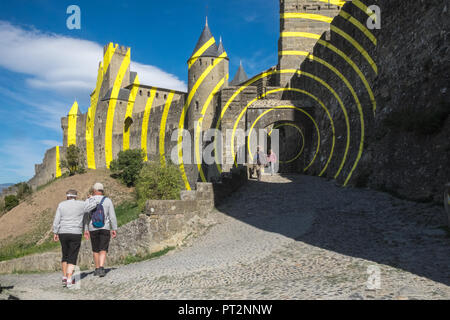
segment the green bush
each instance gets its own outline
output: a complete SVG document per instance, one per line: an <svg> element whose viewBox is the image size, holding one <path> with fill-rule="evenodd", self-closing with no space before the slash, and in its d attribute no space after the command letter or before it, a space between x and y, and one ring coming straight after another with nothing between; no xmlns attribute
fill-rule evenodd
<svg viewBox="0 0 450 320"><path fill-rule="evenodd" d="M145 164L139 174L136 184L136 192L138 204L141 210L143 209L147 200L151 199L162 200L179 199L183 184L179 170L177 166L171 163L166 164L166 166L161 166L159 162L150 162Z"/></svg>
<svg viewBox="0 0 450 320"><path fill-rule="evenodd" d="M110 164L110 169L112 173L111 177L118 179L129 187L135 185L137 179L139 174L143 166L145 154L141 149L131 149L124 151L120 151L117 159L113 160Z"/></svg>
<svg viewBox="0 0 450 320"><path fill-rule="evenodd" d="M30 185L29 185L25 182L21 182L15 185L16 188L17 186L17 198L19 199L23 199L29 195L33 194L32 193L32 189Z"/></svg>
<svg viewBox="0 0 450 320"><path fill-rule="evenodd" d="M19 200L16 195L10 195L6 196L4 201L5 205L5 210L8 211L15 207L19 204Z"/></svg>
<svg viewBox="0 0 450 320"><path fill-rule="evenodd" d="M68 169L69 171L69 175L72 176L76 174L76 173L80 174L85 173L85 169L84 164L82 153L80 149L74 145L70 145L67 149L66 155L66 159L62 160L60 165L61 169Z"/></svg>

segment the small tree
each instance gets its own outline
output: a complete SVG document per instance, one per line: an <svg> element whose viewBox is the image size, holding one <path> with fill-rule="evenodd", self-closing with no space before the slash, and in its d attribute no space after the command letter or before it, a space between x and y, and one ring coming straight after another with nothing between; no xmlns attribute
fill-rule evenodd
<svg viewBox="0 0 450 320"><path fill-rule="evenodd" d="M135 185L136 181L141 170L143 166L145 154L142 149L131 149L124 151L120 151L117 159L113 160L110 164L110 169L112 173L112 177L118 179L129 187Z"/></svg>
<svg viewBox="0 0 450 320"><path fill-rule="evenodd" d="M74 145L70 145L67 149L66 155L66 159L61 161L61 168L63 169L65 168L69 170L69 175L72 176L78 173L80 174L85 172L85 170L82 156L81 151L78 147Z"/></svg>
<svg viewBox="0 0 450 320"><path fill-rule="evenodd" d="M169 162L165 167L161 166L159 162L149 162L151 163L146 163L140 172L136 184L136 193L139 206L141 210L143 209L147 200L152 199L163 199L161 200L179 199L183 184L180 172L177 166Z"/></svg>
<svg viewBox="0 0 450 320"><path fill-rule="evenodd" d="M32 189L30 185L29 185L25 182L21 182L15 185L16 189L17 187L17 198L19 199L23 199L29 195L33 194L32 193Z"/></svg>
<svg viewBox="0 0 450 320"><path fill-rule="evenodd" d="M4 201L5 203L5 210L8 211L15 207L19 204L19 200L16 195L10 195L6 196Z"/></svg>
<svg viewBox="0 0 450 320"><path fill-rule="evenodd" d="M5 203L3 198L0 198L0 217L5 210Z"/></svg>

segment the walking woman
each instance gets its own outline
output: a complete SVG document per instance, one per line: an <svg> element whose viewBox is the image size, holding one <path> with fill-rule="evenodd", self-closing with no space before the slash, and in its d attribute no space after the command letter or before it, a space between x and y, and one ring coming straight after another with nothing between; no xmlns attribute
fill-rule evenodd
<svg viewBox="0 0 450 320"><path fill-rule="evenodd" d="M272 149L270 149L268 157L268 164L269 162L270 171L271 175L273 175L275 170L275 164L277 161L277 157L275 153L274 153Z"/></svg>
<svg viewBox="0 0 450 320"><path fill-rule="evenodd" d="M75 283L74 279L71 278L77 261L78 255L80 249L83 230L84 206L84 202L76 200L77 198L77 190L69 190L66 194L67 200L60 203L57 209L53 224L54 241L60 241L62 250L62 257L61 264L63 276L62 280L64 288L65 287L71 288Z"/></svg>

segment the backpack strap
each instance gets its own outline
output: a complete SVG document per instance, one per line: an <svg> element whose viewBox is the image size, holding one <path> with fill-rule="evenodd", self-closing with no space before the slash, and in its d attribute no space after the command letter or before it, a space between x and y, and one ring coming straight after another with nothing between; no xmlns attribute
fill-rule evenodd
<svg viewBox="0 0 450 320"><path fill-rule="evenodd" d="M101 205L103 205L103 203L106 198L106 196L104 196L100 202Z"/></svg>

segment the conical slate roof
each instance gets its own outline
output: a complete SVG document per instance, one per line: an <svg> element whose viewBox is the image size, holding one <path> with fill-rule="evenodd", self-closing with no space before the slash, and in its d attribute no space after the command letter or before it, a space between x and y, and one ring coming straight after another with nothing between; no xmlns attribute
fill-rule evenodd
<svg viewBox="0 0 450 320"><path fill-rule="evenodd" d="M206 56L209 57L218 57L218 48L216 44L213 36L210 30L206 19L206 23L202 33L192 54L190 58L190 59L195 58Z"/></svg>
<svg viewBox="0 0 450 320"><path fill-rule="evenodd" d="M217 56L219 56L225 52L224 45L223 47L222 37L220 37L220 41L217 54L219 55Z"/></svg>
<svg viewBox="0 0 450 320"><path fill-rule="evenodd" d="M248 77L242 65L242 62L241 62L237 72L234 77L232 81L230 83L231 86L236 86L248 80Z"/></svg>

